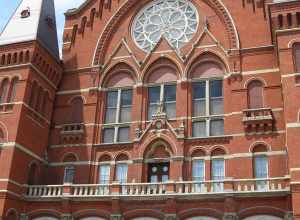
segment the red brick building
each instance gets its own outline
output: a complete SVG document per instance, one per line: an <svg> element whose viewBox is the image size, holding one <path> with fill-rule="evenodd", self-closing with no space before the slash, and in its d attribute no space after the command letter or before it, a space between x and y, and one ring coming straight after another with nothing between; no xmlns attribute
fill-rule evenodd
<svg viewBox="0 0 300 220"><path fill-rule="evenodd" d="M67 11L63 37L62 60L60 60L53 0L23 0L0 36L0 219L7 220L101 220L106 219L123 220L281 220L300 219L300 71L300 0L87 0L78 8Z"/></svg>

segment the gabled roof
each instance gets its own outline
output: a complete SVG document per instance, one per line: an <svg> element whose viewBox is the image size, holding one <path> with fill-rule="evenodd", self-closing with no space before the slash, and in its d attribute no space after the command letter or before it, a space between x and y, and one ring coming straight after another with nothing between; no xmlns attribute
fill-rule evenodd
<svg viewBox="0 0 300 220"><path fill-rule="evenodd" d="M56 24L54 3L53 0L22 0L18 7L13 14L5 27L3 31L0 35L0 46L10 44L25 42L35 40L39 41L45 49L46 49L57 59L59 59L59 49L58 45Z"/></svg>

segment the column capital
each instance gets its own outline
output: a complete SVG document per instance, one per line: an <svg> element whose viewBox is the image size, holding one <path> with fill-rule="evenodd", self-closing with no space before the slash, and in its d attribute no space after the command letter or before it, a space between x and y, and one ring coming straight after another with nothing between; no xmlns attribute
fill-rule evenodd
<svg viewBox="0 0 300 220"><path fill-rule="evenodd" d="M224 213L223 220L238 220L238 217L236 213Z"/></svg>
<svg viewBox="0 0 300 220"><path fill-rule="evenodd" d="M123 218L121 214L114 214L110 215L110 220L122 220Z"/></svg>

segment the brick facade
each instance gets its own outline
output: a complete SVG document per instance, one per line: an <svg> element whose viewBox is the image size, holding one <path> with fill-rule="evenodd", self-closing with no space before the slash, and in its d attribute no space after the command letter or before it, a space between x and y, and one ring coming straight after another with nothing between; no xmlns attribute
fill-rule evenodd
<svg viewBox="0 0 300 220"><path fill-rule="evenodd" d="M30 41L0 46L0 97L6 87L7 92L0 104L0 215L0 219L40 219L89 219L139 219L242 219L252 220L259 219L300 219L300 161L298 157L300 138L300 87L299 60L297 60L297 46L300 41L300 1L242 0L190 0L199 13L199 25L191 41L178 50L174 49L163 36L151 51L146 53L137 46L132 37L132 25L136 15L150 0L87 0L83 5L66 13L66 22L63 36L62 61L58 61L40 41ZM193 86L195 82L206 82L209 87L212 79L222 80L224 111L216 116L194 117ZM127 123L110 124L105 122L107 111L107 93L123 88L132 90L131 120ZM149 88L154 85L171 84L176 86L175 116L170 120L162 106L149 120ZM208 131L213 133L212 120L224 120L224 133L195 138L193 126L196 121L205 121ZM125 126L130 127L130 138L127 142L104 143L104 132L107 127L117 130ZM168 181L149 185L151 164L168 164ZM267 157L267 179L256 180L255 157ZM197 184L193 181L193 163L197 160L204 161L204 181ZM214 182L213 162L220 159L224 160L224 179ZM128 164L126 185L117 181L117 164ZM100 165L109 165L109 179L107 185L99 185ZM74 181L64 184L65 172L68 167L74 170ZM260 108L252 108L249 100L260 93L263 99L254 101ZM250 89L251 82L256 82L252 93ZM214 190L216 184L222 185L221 190ZM258 189L261 182L266 188ZM255 88L261 84L261 90Z"/></svg>

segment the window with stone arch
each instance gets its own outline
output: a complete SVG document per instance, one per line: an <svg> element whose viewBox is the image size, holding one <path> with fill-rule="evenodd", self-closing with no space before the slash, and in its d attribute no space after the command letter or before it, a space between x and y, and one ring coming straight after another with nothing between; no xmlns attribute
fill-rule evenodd
<svg viewBox="0 0 300 220"><path fill-rule="evenodd" d="M189 72L189 76L192 82L192 137L200 137L219 136L224 135L224 110L223 81L225 69L223 64L216 57L212 55L207 54L195 61L192 65Z"/></svg>
<svg viewBox="0 0 300 220"><path fill-rule="evenodd" d="M126 183L127 182L128 172L128 161L129 159L127 155L123 153L120 153L116 158L116 165L115 180L122 184Z"/></svg>
<svg viewBox="0 0 300 220"><path fill-rule="evenodd" d="M256 186L258 190L266 190L268 187L268 182L264 179L267 179L269 175L269 169L268 167L269 165L267 153L268 152L268 148L265 144L259 143L254 146L252 150L253 156L253 178L262 180L256 181Z"/></svg>
<svg viewBox="0 0 300 220"><path fill-rule="evenodd" d="M112 157L107 154L103 154L99 159L99 164L100 164L98 168L98 184L109 184L111 179L111 165Z"/></svg>
<svg viewBox="0 0 300 220"><path fill-rule="evenodd" d="M216 182L213 183L213 191L218 192L223 191L224 189L224 180L226 175L225 174L225 158L224 158L226 154L225 150L219 147L218 147L211 152L211 179Z"/></svg>
<svg viewBox="0 0 300 220"><path fill-rule="evenodd" d="M248 99L248 109L259 109L264 107L264 88L264 84L259 80L253 80L248 84L247 89L248 95L247 93Z"/></svg>
<svg viewBox="0 0 300 220"><path fill-rule="evenodd" d="M132 120L133 87L135 83L133 70L127 64L121 63L113 68L107 75L104 81L105 93L105 115L104 120L103 139L103 143L126 143L131 141L130 134L130 127Z"/></svg>
<svg viewBox="0 0 300 220"><path fill-rule="evenodd" d="M176 118L176 97L177 83L179 72L178 68L173 62L166 58L162 58L151 64L148 70L144 81L148 86L148 108L147 112L148 112L147 116L148 120L152 120L152 117L158 113L162 112L166 113L167 118L170 119Z"/></svg>
<svg viewBox="0 0 300 220"><path fill-rule="evenodd" d="M293 56L294 62L295 72L299 73L300 71L300 43L295 43L293 46Z"/></svg>
<svg viewBox="0 0 300 220"><path fill-rule="evenodd" d="M77 156L75 154L71 153L67 153L64 157L63 161L66 165L65 164L64 170L63 183L66 184L73 184L75 181L75 172L76 170L74 164L77 160Z"/></svg>

